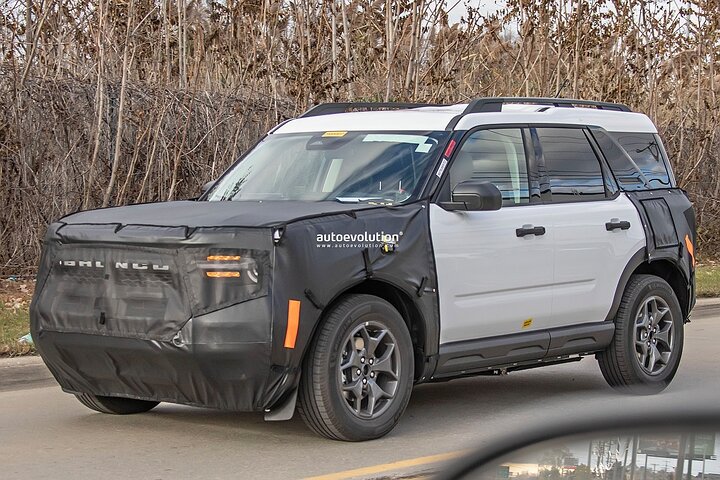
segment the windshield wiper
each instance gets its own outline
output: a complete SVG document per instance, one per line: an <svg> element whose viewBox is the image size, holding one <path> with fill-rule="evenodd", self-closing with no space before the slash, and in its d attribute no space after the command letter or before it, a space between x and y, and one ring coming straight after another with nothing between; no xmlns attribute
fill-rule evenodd
<svg viewBox="0 0 720 480"><path fill-rule="evenodd" d="M379 197L336 197L335 200L341 203L367 203L372 202L391 203L395 202L387 198Z"/></svg>

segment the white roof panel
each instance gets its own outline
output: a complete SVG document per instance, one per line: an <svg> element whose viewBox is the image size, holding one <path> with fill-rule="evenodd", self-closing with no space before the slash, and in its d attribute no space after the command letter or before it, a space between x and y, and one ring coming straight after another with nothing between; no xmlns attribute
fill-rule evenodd
<svg viewBox="0 0 720 480"><path fill-rule="evenodd" d="M426 107L404 110L369 111L334 114L294 119L279 127L274 133L291 133L337 131L432 131L445 130L452 119L463 112L467 105L459 104L445 107ZM477 113L469 114L461 118L454 130L464 130L483 125L520 123L582 125L598 126L610 131L646 133L657 133L657 129L647 116L643 114L591 108L548 107L543 105L509 104L503 106L503 112Z"/></svg>
<svg viewBox="0 0 720 480"><path fill-rule="evenodd" d="M456 126L456 130L466 130L481 125L512 123L538 123L600 126L608 131L615 131L645 133L657 133L657 128L645 114L588 108L549 107L543 111L519 111L512 109L507 111L491 113L477 113L464 116Z"/></svg>
<svg viewBox="0 0 720 480"><path fill-rule="evenodd" d="M462 113L462 107L454 108L456 106L440 108L432 107L404 110L368 111L322 115L311 117L294 119L281 126L275 133L290 133L336 131L440 131L445 129L452 118Z"/></svg>

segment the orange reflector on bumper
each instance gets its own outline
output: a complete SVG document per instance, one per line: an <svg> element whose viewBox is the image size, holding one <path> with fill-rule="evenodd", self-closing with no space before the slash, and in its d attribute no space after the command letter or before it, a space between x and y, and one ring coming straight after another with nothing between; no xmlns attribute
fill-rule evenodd
<svg viewBox="0 0 720 480"><path fill-rule="evenodd" d="M208 271L210 272L206 272L207 277L214 278L236 278L240 277L240 272L236 271Z"/></svg>
<svg viewBox="0 0 720 480"><path fill-rule="evenodd" d="M297 300L289 300L288 305L288 313L287 326L284 347L291 349L295 348L299 324L299 318L301 301Z"/></svg>

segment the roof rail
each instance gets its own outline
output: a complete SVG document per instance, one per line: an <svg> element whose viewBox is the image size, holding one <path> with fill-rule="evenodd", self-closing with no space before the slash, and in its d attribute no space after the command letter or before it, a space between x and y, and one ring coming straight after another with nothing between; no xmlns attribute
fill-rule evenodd
<svg viewBox="0 0 720 480"><path fill-rule="evenodd" d="M559 98L531 97L488 97L486 98L479 98L470 102L462 115L473 113L501 112L503 104L514 103L523 103L544 105L558 107L574 107L575 105L592 106L598 109L631 112L630 108L624 104L586 100Z"/></svg>
<svg viewBox="0 0 720 480"><path fill-rule="evenodd" d="M412 109L421 107L440 106L447 106L445 105L423 103L405 103L383 102L345 102L343 103L325 103L314 106L299 117L297 118L303 118L347 112L351 110L364 110L368 111L377 110L385 110Z"/></svg>

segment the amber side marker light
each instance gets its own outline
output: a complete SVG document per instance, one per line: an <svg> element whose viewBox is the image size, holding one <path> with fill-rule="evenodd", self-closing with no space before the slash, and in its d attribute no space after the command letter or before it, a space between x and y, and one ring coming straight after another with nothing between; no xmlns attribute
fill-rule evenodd
<svg viewBox="0 0 720 480"><path fill-rule="evenodd" d="M207 261L236 261L241 260L241 256L237 255L238 256L226 255L212 255L207 257Z"/></svg>
<svg viewBox="0 0 720 480"><path fill-rule="evenodd" d="M288 303L288 316L284 347L290 349L294 349L295 347L299 325L299 320L301 301L291 299Z"/></svg>
<svg viewBox="0 0 720 480"><path fill-rule="evenodd" d="M240 272L236 271L208 271L210 272L206 272L207 277L214 278L236 278L240 277Z"/></svg>
<svg viewBox="0 0 720 480"><path fill-rule="evenodd" d="M695 268L696 264L696 262L694 254L694 246L688 235L686 235L685 238L686 247L691 258L692 267Z"/></svg>

